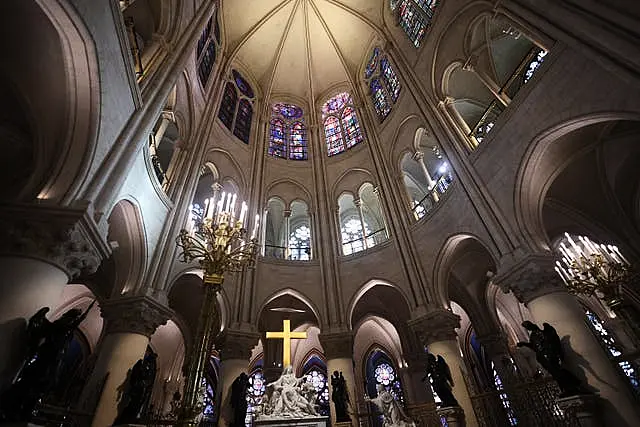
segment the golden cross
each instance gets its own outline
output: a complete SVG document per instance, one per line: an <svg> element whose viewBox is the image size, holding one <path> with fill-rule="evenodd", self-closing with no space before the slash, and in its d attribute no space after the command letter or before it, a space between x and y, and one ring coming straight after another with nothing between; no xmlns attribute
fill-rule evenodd
<svg viewBox="0 0 640 427"><path fill-rule="evenodd" d="M283 331L279 332L266 332L266 339L274 338L283 339L283 368L291 365L291 339L307 339L307 332L291 332L290 327L290 320L283 320Z"/></svg>

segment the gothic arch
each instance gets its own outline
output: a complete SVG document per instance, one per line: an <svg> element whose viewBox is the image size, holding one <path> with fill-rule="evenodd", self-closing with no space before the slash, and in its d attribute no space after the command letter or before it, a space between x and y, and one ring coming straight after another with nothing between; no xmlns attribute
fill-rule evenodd
<svg viewBox="0 0 640 427"><path fill-rule="evenodd" d="M374 175L369 170L362 168L355 167L347 170L340 175L332 186L331 194L333 200L337 200L343 193L348 193L352 194L356 197L361 186L366 182L371 182L372 184L376 182Z"/></svg>
<svg viewBox="0 0 640 427"><path fill-rule="evenodd" d="M313 198L310 193L305 187L305 186L296 180L289 178L282 178L272 182L266 187L265 200L269 200L273 197L277 197L283 200L283 201L287 207L295 200L300 200L307 204L310 210L311 208Z"/></svg>
<svg viewBox="0 0 640 427"><path fill-rule="evenodd" d="M273 293L262 301L259 305L259 309L252 316L253 321L257 321L262 315L267 305L275 300L287 295L300 301L310 309L314 316L316 324L322 329L322 325L326 322L321 315L321 313L316 305L313 301L301 292L292 288L283 288Z"/></svg>

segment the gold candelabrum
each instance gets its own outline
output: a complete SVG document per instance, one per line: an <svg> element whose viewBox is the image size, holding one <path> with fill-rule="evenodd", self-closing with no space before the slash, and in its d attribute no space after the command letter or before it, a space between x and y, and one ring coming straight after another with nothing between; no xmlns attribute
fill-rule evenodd
<svg viewBox="0 0 640 427"><path fill-rule="evenodd" d="M187 229L181 230L177 239L177 246L183 250L180 256L183 262L197 261L203 270L204 299L202 303L195 341L188 360L183 398L178 425L183 426L197 426L202 415L204 393L203 386L204 372L211 348L217 295L221 288L226 272L239 272L254 265L258 247L257 235L260 215L256 215L251 237L247 238L247 230L244 226L248 209L246 203L242 202L240 215L236 217L236 195L222 193L220 200L216 203L212 198L205 201L205 207L202 211L191 207Z"/></svg>
<svg viewBox="0 0 640 427"><path fill-rule="evenodd" d="M565 237L558 247L562 259L556 261L556 270L565 283L570 293L591 296L596 296L603 300L612 311L623 303L623 287L632 285L638 280L638 274L616 246L595 243L585 236L577 236L577 242L566 232Z"/></svg>

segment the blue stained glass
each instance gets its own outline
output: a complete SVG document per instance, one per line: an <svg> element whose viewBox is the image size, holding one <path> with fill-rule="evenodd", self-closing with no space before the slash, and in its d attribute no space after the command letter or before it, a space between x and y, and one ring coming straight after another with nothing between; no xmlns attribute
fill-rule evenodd
<svg viewBox="0 0 640 427"><path fill-rule="evenodd" d="M283 122L279 119L275 119L271 121L270 137L269 154L273 156L282 158L286 158L285 126Z"/></svg>
<svg viewBox="0 0 640 427"><path fill-rule="evenodd" d="M291 136L289 154L289 158L293 160L307 160L307 152L306 135L305 128L303 124L297 121L291 128Z"/></svg>
<svg viewBox="0 0 640 427"><path fill-rule="evenodd" d="M241 99L238 105L238 109L235 122L234 133L238 138L247 144L249 143L249 139L251 127L252 117L252 107L250 102L246 99Z"/></svg>
<svg viewBox="0 0 640 427"><path fill-rule="evenodd" d="M236 85L243 95L249 98L254 98L254 93L251 87L245 79L236 70L232 70L232 75Z"/></svg>
<svg viewBox="0 0 640 427"><path fill-rule="evenodd" d="M354 110L351 106L344 109L342 117L342 124L344 128L346 144L347 148L350 148L363 141L362 133L361 133L358 121Z"/></svg>
<svg viewBox="0 0 640 427"><path fill-rule="evenodd" d="M399 6L399 17L400 25L414 45L415 47L419 47L426 31L429 22L432 17L428 15L425 17L418 9L413 0L403 0Z"/></svg>
<svg viewBox="0 0 640 427"><path fill-rule="evenodd" d="M272 106L272 110L274 114L279 114L288 119L297 119L302 118L303 114L302 109L292 104L277 103Z"/></svg>
<svg viewBox="0 0 640 427"><path fill-rule="evenodd" d="M378 58L380 50L376 47L373 51L368 63L367 64L365 70L365 78L368 79L372 76L375 71L377 67Z"/></svg>
<svg viewBox="0 0 640 427"><path fill-rule="evenodd" d="M375 78L370 83L370 94L372 98L374 105L380 121L383 121L389 114L391 109L389 103L388 103L381 84L379 79Z"/></svg>
<svg viewBox="0 0 640 427"><path fill-rule="evenodd" d="M434 12L437 5L437 1L435 0L415 0L415 1L418 5L427 15L430 19L432 17Z"/></svg>
<svg viewBox="0 0 640 427"><path fill-rule="evenodd" d="M225 87L225 90L222 98L218 116L224 125L230 130L232 126L237 100L237 93L234 84L230 82L228 82Z"/></svg>
<svg viewBox="0 0 640 427"><path fill-rule="evenodd" d="M399 97L401 86L399 81L387 57L384 57L381 61L381 68L383 80L384 80L388 91L390 93L392 101L395 103Z"/></svg>
<svg viewBox="0 0 640 427"><path fill-rule="evenodd" d="M324 122L325 135L328 153L329 157L330 156L343 152L345 148L339 121L335 116L328 116Z"/></svg>
<svg viewBox="0 0 640 427"><path fill-rule="evenodd" d="M337 113L341 111L345 106L352 103L351 97L346 91L335 96L327 101L322 108L322 116L324 120L328 115Z"/></svg>

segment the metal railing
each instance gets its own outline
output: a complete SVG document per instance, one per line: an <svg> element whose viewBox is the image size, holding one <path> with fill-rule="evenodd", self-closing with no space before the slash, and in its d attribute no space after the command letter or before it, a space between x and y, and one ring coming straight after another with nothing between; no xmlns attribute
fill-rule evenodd
<svg viewBox="0 0 640 427"><path fill-rule="evenodd" d="M370 248L379 244L387 239L386 229L383 227L366 235L362 237L345 242L342 242L343 255L349 255Z"/></svg>
<svg viewBox="0 0 640 427"><path fill-rule="evenodd" d="M151 161L157 178L160 184L163 185L167 178L165 171L164 171L159 158L157 154L157 143L155 139L155 135L153 133L149 135L150 157Z"/></svg>
<svg viewBox="0 0 640 427"><path fill-rule="evenodd" d="M446 174L440 176L433 187L426 196L422 198L419 202L415 203L412 209L416 219L420 219L433 209L439 200L441 195L445 193L452 183L453 179L451 172L447 172Z"/></svg>
<svg viewBox="0 0 640 427"><path fill-rule="evenodd" d="M286 259L295 261L302 260L307 260L311 259L311 248L306 246L295 246L287 248L283 246L264 244L264 256L273 258L282 259ZM303 257L307 254L307 258Z"/></svg>

